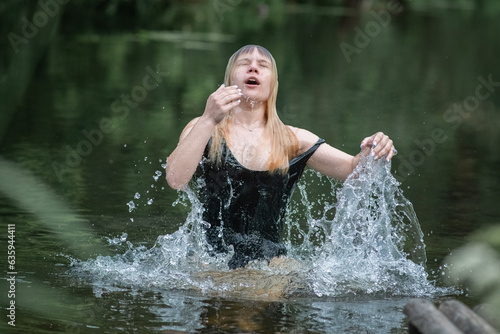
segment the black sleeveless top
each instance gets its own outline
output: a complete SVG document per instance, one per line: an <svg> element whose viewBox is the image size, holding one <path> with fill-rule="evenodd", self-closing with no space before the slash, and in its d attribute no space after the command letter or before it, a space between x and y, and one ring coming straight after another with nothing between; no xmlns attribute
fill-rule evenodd
<svg viewBox="0 0 500 334"><path fill-rule="evenodd" d="M207 144L204 154L195 174L198 185L198 195L204 209L203 220L207 223L206 234L207 241L213 248L215 252L227 253L229 244L234 246L234 255L228 264L231 269L243 267L250 261L256 259L265 259L269 260L273 257L286 254L286 249L282 242L280 236L283 218L290 198L297 182L302 174L308 160L317 149L325 140L319 139L308 151L294 158L290 162L288 172L284 175L278 172L258 171L251 170L241 165L233 155L223 140L222 161L218 166L208 158L211 141Z"/></svg>

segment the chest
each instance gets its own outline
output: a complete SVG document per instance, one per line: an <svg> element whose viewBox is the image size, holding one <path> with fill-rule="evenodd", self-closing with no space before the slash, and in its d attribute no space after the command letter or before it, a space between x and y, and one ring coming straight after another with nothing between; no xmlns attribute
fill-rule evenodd
<svg viewBox="0 0 500 334"><path fill-rule="evenodd" d="M255 133L248 131L248 133L242 132L233 133L229 138L228 147L235 159L244 167L251 170L260 171L268 170L268 162L270 155L270 141L264 139L261 132L256 131Z"/></svg>

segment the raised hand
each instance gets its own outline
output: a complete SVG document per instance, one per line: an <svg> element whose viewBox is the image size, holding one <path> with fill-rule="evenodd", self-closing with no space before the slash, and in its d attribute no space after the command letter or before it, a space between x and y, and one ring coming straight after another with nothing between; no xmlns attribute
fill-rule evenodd
<svg viewBox="0 0 500 334"><path fill-rule="evenodd" d="M228 114L230 110L237 106L241 101L241 95L242 97L241 89L238 89L238 86L230 86L226 87L223 83L214 93L212 93L209 97L207 101L204 113L204 116L209 118L213 120L216 125L225 118L224 117Z"/></svg>
<svg viewBox="0 0 500 334"><path fill-rule="evenodd" d="M372 147L371 154L377 159L386 156L386 161L388 162L398 153L394 146L392 140L388 136L381 132L377 132L377 133L369 137L364 138L360 145L361 149L368 147Z"/></svg>

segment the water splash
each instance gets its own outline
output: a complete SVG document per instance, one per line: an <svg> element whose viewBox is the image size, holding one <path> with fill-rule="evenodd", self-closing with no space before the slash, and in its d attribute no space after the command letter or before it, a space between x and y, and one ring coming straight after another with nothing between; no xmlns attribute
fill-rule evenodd
<svg viewBox="0 0 500 334"><path fill-rule="evenodd" d="M249 97L245 95L243 97L247 103L250 103L251 107L251 111L254 111L256 105L258 105L262 104L262 102L258 103L257 102L257 101L252 99Z"/></svg>
<svg viewBox="0 0 500 334"><path fill-rule="evenodd" d="M175 204L189 205L185 202L190 202L193 207L185 223L175 233L159 236L154 246L150 248L142 246L134 246L131 242L126 240L127 234L114 238L107 238L109 244L113 246L121 246L126 248L117 250L122 252L114 256L102 256L84 261L72 259L73 272L81 278L89 278L92 282L95 294L99 296L105 291L112 291L117 287L133 287L171 289L203 290L203 282L195 277L198 272L207 270L220 271L227 270L227 264L231 254L219 257L210 256L205 240L203 227L201 223L201 205L191 190L181 194Z"/></svg>
<svg viewBox="0 0 500 334"><path fill-rule="evenodd" d="M126 233L121 233L123 234L119 237L116 237L112 239L107 237L106 238L106 239L110 245L123 245L121 244L127 241L128 234Z"/></svg>
<svg viewBox="0 0 500 334"><path fill-rule="evenodd" d="M403 195L398 182L390 173L390 165L383 159L375 159L370 155L361 157L360 163L344 184L337 194L338 201L330 207L326 206L325 210L335 209L336 213L332 220L324 219L319 222L325 235L325 242L315 250L312 260L312 267L308 275L312 290L318 295L336 295L363 294L416 295L433 290L425 270L426 257L422 231L412 205Z"/></svg>
<svg viewBox="0 0 500 334"><path fill-rule="evenodd" d="M309 172L298 186L298 198L293 204L285 221L284 241L289 251L288 259L280 259L269 264L264 261L257 261L242 269L228 270L228 263L233 253L214 256L205 240L205 230L202 218L202 206L193 191L179 193L179 197L172 205L192 206L185 222L175 233L159 236L153 247L135 246L126 239L126 235L108 240L111 245L123 248L117 256L102 256L84 261L73 261L74 272L81 277L90 277L97 296L104 290L124 286L129 287L196 290L209 294L227 295L246 298L271 298L287 296L298 291L310 295L340 297L358 295L383 296L418 296L435 294L438 290L429 280L425 268L426 258L422 232L412 205L403 195L398 183L390 173L390 163L363 156L359 164L342 186L328 178ZM315 182L321 182L328 190L311 201L308 186ZM298 211L306 220L301 225L295 217ZM194 188L204 186L200 181Z"/></svg>

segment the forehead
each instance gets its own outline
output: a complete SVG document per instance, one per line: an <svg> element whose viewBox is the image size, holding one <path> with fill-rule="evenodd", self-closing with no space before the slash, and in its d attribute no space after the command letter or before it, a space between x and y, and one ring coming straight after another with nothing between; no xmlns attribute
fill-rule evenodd
<svg viewBox="0 0 500 334"><path fill-rule="evenodd" d="M254 48L247 50L244 51L240 53L237 58L237 61L241 60L250 59L256 59L260 61L265 61L270 62L270 60L269 56L257 48L255 46Z"/></svg>

